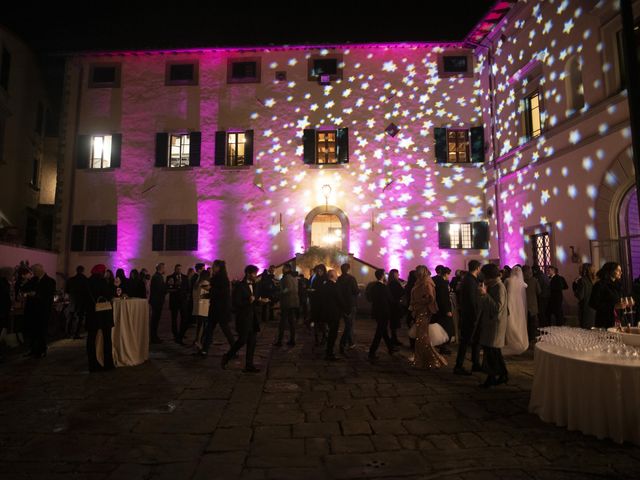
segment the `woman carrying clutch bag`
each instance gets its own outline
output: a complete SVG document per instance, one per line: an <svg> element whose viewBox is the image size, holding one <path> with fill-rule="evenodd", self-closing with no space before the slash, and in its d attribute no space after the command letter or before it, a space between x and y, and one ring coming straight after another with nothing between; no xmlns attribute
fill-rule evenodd
<svg viewBox="0 0 640 480"><path fill-rule="evenodd" d="M415 320L416 331L415 348L415 354L413 365L419 368L434 369L447 365L446 359L438 353L431 344L429 333L429 326L432 315L437 312L437 307L435 295L435 285L426 266L421 265L416 268L416 282L411 292L411 296L410 309Z"/></svg>

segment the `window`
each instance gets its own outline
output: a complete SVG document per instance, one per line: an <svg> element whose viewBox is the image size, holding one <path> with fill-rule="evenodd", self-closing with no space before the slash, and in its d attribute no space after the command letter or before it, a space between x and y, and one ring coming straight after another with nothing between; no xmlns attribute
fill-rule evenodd
<svg viewBox="0 0 640 480"><path fill-rule="evenodd" d="M106 251L117 251L117 226L112 224L107 225L73 225L71 235L71 251L93 251L97 252Z"/></svg>
<svg viewBox="0 0 640 480"><path fill-rule="evenodd" d="M198 248L198 224L173 224L169 225L161 224L154 224L152 230L152 251L196 251Z"/></svg>
<svg viewBox="0 0 640 480"><path fill-rule="evenodd" d="M316 163L321 164L333 164L337 163L337 159L336 152L337 154L336 141L336 131L317 131L317 140L316 144L317 148L316 157Z"/></svg>
<svg viewBox="0 0 640 480"><path fill-rule="evenodd" d="M582 61L578 56L574 56L567 62L567 66L565 72L566 77L567 103L569 114L574 112L583 108L584 104L584 94L582 76Z"/></svg>
<svg viewBox="0 0 640 480"><path fill-rule="evenodd" d="M171 134L170 138L169 167L182 167L190 165L189 158L190 138L190 134L181 134L175 135Z"/></svg>
<svg viewBox="0 0 640 480"><path fill-rule="evenodd" d="M447 138L448 160L449 163L464 163L469 161L469 130L463 130L447 129Z"/></svg>
<svg viewBox="0 0 640 480"><path fill-rule="evenodd" d="M534 264L539 266L544 271L547 266L551 265L551 255L550 236L548 232L535 234L530 236L533 254Z"/></svg>
<svg viewBox="0 0 640 480"><path fill-rule="evenodd" d="M101 169L110 168L111 164L111 159L112 135L105 135L103 136L93 136L92 139L90 168L95 169Z"/></svg>
<svg viewBox="0 0 640 480"><path fill-rule="evenodd" d="M244 58L228 59L227 68L227 83L260 83L261 79L261 75L260 58L256 57L246 57Z"/></svg>
<svg viewBox="0 0 640 480"><path fill-rule="evenodd" d="M347 127L334 130L325 130L305 129L303 133L303 140L304 162L308 164L326 165L333 164L349 163L348 131Z"/></svg>
<svg viewBox="0 0 640 480"><path fill-rule="evenodd" d="M537 90L529 94L524 100L525 112L525 132L528 140L538 137L541 133L542 124L541 117L541 97L540 92Z"/></svg>
<svg viewBox="0 0 640 480"><path fill-rule="evenodd" d="M0 63L0 85L4 90L8 92L9 80L10 80L11 54L7 49L3 47L2 51L2 55Z"/></svg>
<svg viewBox="0 0 640 480"><path fill-rule="evenodd" d="M439 248L444 249L488 249L488 222L484 221L476 222L454 223L444 222L438 222Z"/></svg>
<svg viewBox="0 0 640 480"><path fill-rule="evenodd" d="M439 76L443 77L460 76L470 76L474 73L472 72L473 62L473 58L471 53L455 51L457 52L446 53L439 56L438 60Z"/></svg>
<svg viewBox="0 0 640 480"><path fill-rule="evenodd" d="M186 63L180 62L168 62L166 66L166 85L172 86L179 85L198 85L198 64L191 62Z"/></svg>
<svg viewBox="0 0 640 480"><path fill-rule="evenodd" d="M340 55L324 56L316 55L310 57L308 61L308 81L315 81L322 80L322 78L328 76L328 80L332 81L342 79L343 70L342 63L342 56Z"/></svg>
<svg viewBox="0 0 640 480"><path fill-rule="evenodd" d="M434 128L435 148L435 154L437 162L447 164L478 163L484 162L485 153L484 150L484 128L481 126L465 129Z"/></svg>
<svg viewBox="0 0 640 480"><path fill-rule="evenodd" d="M116 88L120 86L120 64L95 64L90 66L89 79L89 87L94 88Z"/></svg>
<svg viewBox="0 0 640 480"><path fill-rule="evenodd" d="M227 136L227 160L226 164L230 166L241 166L245 164L245 146L246 138L244 132L229 132Z"/></svg>
<svg viewBox="0 0 640 480"><path fill-rule="evenodd" d="M240 167L251 166L253 163L253 130L248 130L244 131L220 131L216 132L215 149L215 165L231 167Z"/></svg>
<svg viewBox="0 0 640 480"><path fill-rule="evenodd" d="M468 68L466 56L443 56L443 65L445 73L466 73Z"/></svg>

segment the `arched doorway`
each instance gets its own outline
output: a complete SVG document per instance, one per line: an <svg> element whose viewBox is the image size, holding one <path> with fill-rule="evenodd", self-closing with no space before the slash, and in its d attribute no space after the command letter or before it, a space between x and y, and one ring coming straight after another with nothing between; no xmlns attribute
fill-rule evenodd
<svg viewBox="0 0 640 480"><path fill-rule="evenodd" d="M305 239L305 250L313 246L324 248L336 248L344 252L349 252L349 222L345 213L340 209L334 206L325 206L315 208L306 216L304 225Z"/></svg>
<svg viewBox="0 0 640 480"><path fill-rule="evenodd" d="M621 202L618 215L619 237L624 242L627 251L629 276L633 278L640 276L640 220L637 193L635 185L627 191Z"/></svg>

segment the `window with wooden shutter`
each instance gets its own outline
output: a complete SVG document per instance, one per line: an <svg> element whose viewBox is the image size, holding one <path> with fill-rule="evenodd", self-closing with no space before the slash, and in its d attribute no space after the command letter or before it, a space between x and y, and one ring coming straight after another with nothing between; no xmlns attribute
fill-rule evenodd
<svg viewBox="0 0 640 480"><path fill-rule="evenodd" d="M201 132L191 132L189 136L189 143L190 141L189 150L189 166L196 167L200 166L201 150Z"/></svg>
<svg viewBox="0 0 640 480"><path fill-rule="evenodd" d="M165 167L168 165L169 147L169 133L156 133L155 167Z"/></svg>
<svg viewBox="0 0 640 480"><path fill-rule="evenodd" d="M182 224L180 225L165 225L165 242L164 249L168 251L196 251L198 248L198 224Z"/></svg>
<svg viewBox="0 0 640 480"><path fill-rule="evenodd" d="M168 86L185 86L198 85L198 62L166 62L165 84Z"/></svg>
<svg viewBox="0 0 640 480"><path fill-rule="evenodd" d="M152 224L152 251L163 251L165 243L165 224Z"/></svg>
<svg viewBox="0 0 640 480"><path fill-rule="evenodd" d="M305 129L303 132L303 156L305 164L316 164L316 129Z"/></svg>
<svg viewBox="0 0 640 480"><path fill-rule="evenodd" d="M116 88L120 87L121 69L121 65L118 63L101 63L97 64L91 64L89 71L89 88Z"/></svg>
<svg viewBox="0 0 640 480"><path fill-rule="evenodd" d="M261 61L260 57L243 57L239 58L230 58L227 62L227 83L235 84L236 83L260 83L261 79Z"/></svg>
<svg viewBox="0 0 640 480"><path fill-rule="evenodd" d="M439 249L488 249L488 222L481 221L479 222L468 222L464 223L438 222Z"/></svg>
<svg viewBox="0 0 640 480"><path fill-rule="evenodd" d="M71 241L70 250L77 252L84 250L85 230L85 225L73 225L71 231Z"/></svg>

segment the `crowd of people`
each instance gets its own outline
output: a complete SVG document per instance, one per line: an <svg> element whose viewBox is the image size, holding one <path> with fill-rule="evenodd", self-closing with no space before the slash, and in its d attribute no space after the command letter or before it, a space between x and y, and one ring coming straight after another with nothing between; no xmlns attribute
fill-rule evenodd
<svg viewBox="0 0 640 480"><path fill-rule="evenodd" d="M355 346L354 325L360 288L347 263L340 266L340 273L317 264L308 280L288 264L283 265L281 278L277 280L274 265L262 272L254 265L246 266L242 281L230 282L224 260L215 260L209 268L201 262L183 272L182 265L175 265L172 274L166 275L164 263L158 264L152 276L144 269L131 271L128 277L121 268L114 275L104 264L95 265L87 278L83 266L78 266L75 275L67 279L65 289L69 299L68 333L76 339L86 327L89 371L107 370L114 367L111 355L112 299L119 297L146 298L150 305L150 343L162 343L158 331L167 295L173 340L185 346L185 336L190 328L194 328L194 356L207 356L218 324L229 346L221 361L222 368L245 346L245 372L260 371L254 363L256 339L262 323L274 320L274 307L279 306L280 316L274 347L281 348L287 332L287 347L296 346L296 327L302 322L313 330L316 347L322 347L326 361L336 361L336 342L340 356ZM363 289L377 327L369 348L368 358L375 363L381 341L392 356L402 346L397 332L405 323L410 338L411 360L416 367L431 369L447 365L451 341L456 338L458 346L453 373L461 375L486 372L485 387L507 383L508 373L503 355L518 355L527 350L541 326L564 325L563 300L568 284L555 267L549 266L544 273L538 266L500 267L471 260L466 271L457 270L452 279L449 267L438 265L434 277L425 265L418 265L403 282L397 270L375 270L375 280ZM24 332L28 339L29 355L40 358L46 356L47 323L55 294L55 281L46 275L41 265L22 265L13 275L14 293L10 287L11 272L0 272L0 320L5 329L13 297L24 302ZM571 285L578 302L580 326L584 328L606 328L614 325L618 309L623 308L620 280L622 273L619 263L608 262L597 273L591 264L582 264L579 276ZM101 330L104 343L104 360L101 365L96 358L96 335ZM465 369L466 354L471 349L471 369ZM235 336L230 325L235 316ZM341 323L344 331L338 341Z"/></svg>

